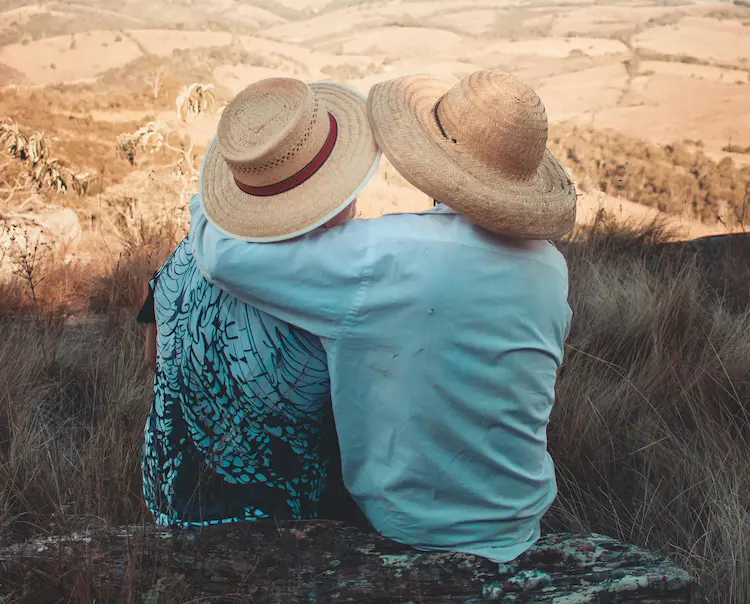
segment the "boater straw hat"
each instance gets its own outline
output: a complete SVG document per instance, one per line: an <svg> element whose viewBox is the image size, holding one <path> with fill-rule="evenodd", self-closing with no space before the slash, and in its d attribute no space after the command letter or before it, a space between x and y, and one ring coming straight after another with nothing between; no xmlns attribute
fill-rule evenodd
<svg viewBox="0 0 750 604"><path fill-rule="evenodd" d="M412 75L377 84L370 91L368 106L370 123L382 152L406 180L431 197L449 206L480 226L501 234L530 239L550 239L564 234L574 227L576 210L575 188L560 165L546 148L548 127L545 108L536 93L509 74L497 71L481 71L472 74L454 85L428 75Z"/></svg>
<svg viewBox="0 0 750 604"><path fill-rule="evenodd" d="M245 241L270 242L293 238L320 226L346 208L356 197L375 172L380 155L367 120L366 97L339 84L322 82L310 84L291 78L272 78L256 82L237 95L225 108L219 122L216 136L206 153L201 174L201 188L203 208L208 220L225 233Z"/></svg>

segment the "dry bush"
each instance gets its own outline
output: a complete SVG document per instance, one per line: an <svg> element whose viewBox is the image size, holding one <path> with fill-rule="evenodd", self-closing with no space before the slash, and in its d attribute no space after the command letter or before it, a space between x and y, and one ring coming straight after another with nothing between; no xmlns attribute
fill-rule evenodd
<svg viewBox="0 0 750 604"><path fill-rule="evenodd" d="M657 145L610 130L599 131L569 126L552 126L550 134L550 150L569 168L584 188L592 188L664 211L679 214L686 213L707 223L716 224L717 219L730 226L741 226L750 201L750 166L736 165L729 156L716 163L700 149L693 149L686 143L667 145Z"/></svg>
<svg viewBox="0 0 750 604"><path fill-rule="evenodd" d="M54 157L50 157L50 138L45 133L34 131L30 128L16 123L11 119L5 118L0 118L0 149L28 166L28 177L35 188L47 188L62 192L71 190L81 195L85 194L94 180L91 174L87 172L76 172L67 167L65 163Z"/></svg>
<svg viewBox="0 0 750 604"><path fill-rule="evenodd" d="M167 219L155 221L138 214L131 215L121 227L124 249L116 263L108 271L99 273L92 281L89 297L89 309L95 312L106 311L111 314L116 314L123 309L133 313L142 303L147 292L147 282L168 255L172 252L178 241L184 237L185 233L178 221Z"/></svg>
<svg viewBox="0 0 750 604"><path fill-rule="evenodd" d="M590 231L561 246L569 261L571 282L570 302L575 314L550 430L550 448L558 468L559 496L545 520L546 530L598 531L666 553L696 572L713 603L744 604L750 600L750 513L746 503L750 485L750 307L750 267L747 244L691 256L682 245L658 245L670 236L657 224L623 229L604 218ZM147 522L141 503L139 461L142 431L149 404L150 378L142 363L141 335L132 318L153 269L170 249L176 236L144 225L118 267L105 274L87 306L106 309L111 317L97 323L91 314L76 327L63 329L59 321L44 318L12 323L0 320L0 368L0 541L99 524ZM97 592L83 581L80 593Z"/></svg>
<svg viewBox="0 0 750 604"><path fill-rule="evenodd" d="M22 320L26 316L63 318L73 313L86 311L90 292L90 277L95 267L68 259L65 246L53 246L40 232L19 226L9 226L3 221L0 225L0 276L0 321Z"/></svg>
<svg viewBox="0 0 750 604"><path fill-rule="evenodd" d="M43 89L6 89L0 97L0 116L11 116L14 123L24 125L30 134L34 132L55 133L52 138L54 154L59 160L56 164L49 157L49 167L59 169L59 164L75 167L75 172L87 171L90 175L83 180L89 193L96 192L120 181L131 170L127 162L117 160L112 143L124 129L137 128L138 123L98 121L79 113L88 111L88 105L84 100L79 103L73 99L85 99L88 93L76 88L62 86ZM61 201L61 206L71 203ZM52 176L57 178L53 170Z"/></svg>
<svg viewBox="0 0 750 604"><path fill-rule="evenodd" d="M63 264L49 249L41 250L35 245L14 252L10 259L13 270L0 283L3 304L0 308L0 361L8 372L0 371L0 543L29 536L85 529L101 524L138 523L144 519L140 475L140 446L151 394L151 379L144 363L141 329L134 323L134 314L146 295L148 280L183 235L172 222L134 221L130 226L124 251L114 266Z"/></svg>
<svg viewBox="0 0 750 604"><path fill-rule="evenodd" d="M88 247L98 246L99 252L92 261L75 260L66 255L64 247L55 246L22 230L15 232L0 225L0 236L10 240L0 247L0 300L0 322L17 320L34 315L63 319L92 313L107 314L111 317L127 313L134 313L143 301L147 291L147 282L163 261L185 235L184 221L180 220L179 208L169 208L167 215L156 219L151 215L144 215L137 210L138 205L131 199L130 210L120 212L120 219L110 226L119 241L119 254L108 251L106 242L93 239L87 242Z"/></svg>
<svg viewBox="0 0 750 604"><path fill-rule="evenodd" d="M211 83L204 83L194 82L184 88L178 96L176 100L176 109L178 117L182 122L187 122L192 118L203 113L209 113L216 110L216 101L215 86Z"/></svg>

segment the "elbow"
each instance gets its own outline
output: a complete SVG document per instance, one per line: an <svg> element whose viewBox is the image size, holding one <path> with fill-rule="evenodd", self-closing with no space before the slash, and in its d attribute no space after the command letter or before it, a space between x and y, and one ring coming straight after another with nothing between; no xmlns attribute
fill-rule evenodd
<svg viewBox="0 0 750 604"><path fill-rule="evenodd" d="M205 224L200 221L191 223L189 237L191 254L196 267L206 280L213 283L217 272L218 262L217 258L218 252L216 242L210 245L206 237L205 228Z"/></svg>
<svg viewBox="0 0 750 604"><path fill-rule="evenodd" d="M215 283L215 277L217 273L217 268L218 264L215 255L210 255L207 257L203 257L194 251L194 257L196 265L203 276L208 282Z"/></svg>
<svg viewBox="0 0 750 604"><path fill-rule="evenodd" d="M216 264L211 262L205 262L202 264L198 263L198 267L206 280L211 283L215 283Z"/></svg>

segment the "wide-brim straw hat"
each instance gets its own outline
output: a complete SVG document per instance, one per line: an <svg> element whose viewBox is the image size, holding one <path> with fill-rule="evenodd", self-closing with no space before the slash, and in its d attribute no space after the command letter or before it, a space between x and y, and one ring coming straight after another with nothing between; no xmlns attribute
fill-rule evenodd
<svg viewBox="0 0 750 604"><path fill-rule="evenodd" d="M366 97L348 87L330 82L307 83L291 78L270 78L253 83L237 95L222 112L215 137L210 144L203 162L200 183L203 210L208 220L224 233L242 240L254 242L271 242L289 239L305 234L330 220L353 202L377 169L380 154L367 120Z"/></svg>
<svg viewBox="0 0 750 604"><path fill-rule="evenodd" d="M455 84L430 75L411 75L376 84L370 90L368 105L369 119L379 147L398 172L413 185L434 199L447 205L481 227L500 234L529 239L552 239L569 232L575 225L576 205L576 189L562 167L546 148L548 128L545 106L535 92L508 73L492 70L475 72Z"/></svg>

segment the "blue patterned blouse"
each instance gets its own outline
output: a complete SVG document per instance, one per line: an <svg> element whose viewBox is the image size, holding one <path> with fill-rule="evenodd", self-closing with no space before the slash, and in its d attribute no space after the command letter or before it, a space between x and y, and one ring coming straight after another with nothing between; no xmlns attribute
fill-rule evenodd
<svg viewBox="0 0 750 604"><path fill-rule="evenodd" d="M205 280L196 266L186 237L158 271L149 285L157 331L157 355L153 405L147 420L142 465L145 501L159 525L201 525L275 517L300 519L315 517L329 467L324 440L333 436L326 431L325 415L329 401L330 389L325 353L318 338L246 305ZM148 301L138 320L148 321Z"/></svg>

